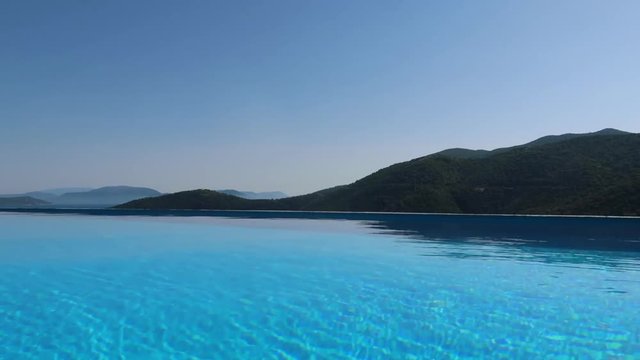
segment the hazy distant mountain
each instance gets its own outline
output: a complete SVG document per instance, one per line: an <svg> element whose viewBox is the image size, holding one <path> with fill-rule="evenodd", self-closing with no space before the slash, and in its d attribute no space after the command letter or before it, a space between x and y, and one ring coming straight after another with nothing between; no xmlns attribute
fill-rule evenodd
<svg viewBox="0 0 640 360"><path fill-rule="evenodd" d="M302 210L476 213L640 215L640 134L625 133L614 129L607 129L594 133L544 137L527 144L485 152L461 149L453 149L389 166L351 184L332 188L306 195L275 200L249 200L206 190L190 191L135 201L119 206L123 208L173 209Z"/></svg>
<svg viewBox="0 0 640 360"><path fill-rule="evenodd" d="M254 200L257 199L279 199L288 197L288 195L282 192L277 191L273 192L259 192L241 191L230 189L223 190L215 190L218 192L239 197L241 198Z"/></svg>
<svg viewBox="0 0 640 360"><path fill-rule="evenodd" d="M107 207L138 199L161 195L161 193L153 189L141 187L121 186L109 186L96 189L86 188L66 188L52 189L44 191L35 191L22 194L0 195L0 199L13 198L29 198L39 200L45 202L37 205L47 205L51 207ZM57 194L65 190L81 190L75 191ZM90 189L85 191L81 189Z"/></svg>
<svg viewBox="0 0 640 360"><path fill-rule="evenodd" d="M75 187L71 187L69 188L59 188L49 189L17 194L6 194L0 195L0 198L15 197L23 197L25 196L41 200L52 203L56 201L60 195L69 192L74 192L89 191L93 188Z"/></svg>
<svg viewBox="0 0 640 360"><path fill-rule="evenodd" d="M82 192L75 192L65 193L59 196L54 202L55 205L90 206L110 206L142 198L157 196L162 194L152 188L124 186L110 186Z"/></svg>
<svg viewBox="0 0 640 360"><path fill-rule="evenodd" d="M49 204L48 202L26 196L20 196L18 197L0 197L0 207L9 208L35 207L47 205Z"/></svg>
<svg viewBox="0 0 640 360"><path fill-rule="evenodd" d="M0 194L0 198L11 198L28 197L48 202L52 202L57 196L53 194L37 191L33 192L14 194Z"/></svg>
<svg viewBox="0 0 640 360"><path fill-rule="evenodd" d="M22 196L26 196L41 200L52 203L55 202L58 197L58 195L51 193L40 191L36 191L34 192L30 192L22 194L20 195Z"/></svg>
<svg viewBox="0 0 640 360"><path fill-rule="evenodd" d="M88 187L67 187L65 188L58 188L46 189L38 191L40 193L46 193L56 195L61 195L66 193L77 192L85 192L89 191L94 190L94 188Z"/></svg>

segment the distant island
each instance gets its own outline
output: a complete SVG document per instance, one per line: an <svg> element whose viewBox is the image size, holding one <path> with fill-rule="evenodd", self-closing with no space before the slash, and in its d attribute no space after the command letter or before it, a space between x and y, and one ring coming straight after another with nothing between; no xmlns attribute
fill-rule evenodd
<svg viewBox="0 0 640 360"><path fill-rule="evenodd" d="M35 207L40 207L45 206L51 204L49 202L38 199L28 196L17 196L15 197L0 197L0 208L21 208L28 207L26 208Z"/></svg>
<svg viewBox="0 0 640 360"><path fill-rule="evenodd" d="M605 129L594 133L547 136L526 144L489 151L485 150L451 149L389 166L348 185L339 186L300 196L271 200L251 200L211 190L194 190L136 200L117 206L122 209L189 209L256 210L345 211L406 212L530 214L640 215L640 135L612 129Z"/></svg>
<svg viewBox="0 0 640 360"><path fill-rule="evenodd" d="M0 194L0 208L105 208L139 199L159 196L164 194L154 189L144 187L124 186L108 186L95 189L78 187L72 188L58 188L35 191L18 194ZM288 197L285 193L277 191L267 192L257 192L226 189L219 192L245 199L279 199Z"/></svg>
<svg viewBox="0 0 640 360"><path fill-rule="evenodd" d="M126 186L108 186L96 189L80 188L53 189L30 192L22 194L4 195L0 195L0 207L93 207L108 207L138 199L162 195L162 193L150 188ZM20 201L15 199L23 199Z"/></svg>

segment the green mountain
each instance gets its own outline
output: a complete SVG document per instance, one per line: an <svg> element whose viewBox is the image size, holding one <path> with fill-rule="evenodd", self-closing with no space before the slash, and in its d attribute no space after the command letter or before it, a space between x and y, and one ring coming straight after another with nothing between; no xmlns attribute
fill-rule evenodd
<svg viewBox="0 0 640 360"><path fill-rule="evenodd" d="M599 132L587 134L571 134L542 138L528 144L478 153L467 153L449 150L390 166L348 185L333 188L306 195L276 200L247 200L206 190L189 191L126 203L120 208L178 209L299 210L417 212L474 213L640 215L640 135L606 129Z"/></svg>
<svg viewBox="0 0 640 360"><path fill-rule="evenodd" d="M16 208L31 207L35 207L47 205L51 204L42 200L33 198L28 196L19 196L17 197L0 197L0 207L7 208Z"/></svg>
<svg viewBox="0 0 640 360"><path fill-rule="evenodd" d="M254 200L259 199L279 199L289 197L285 193L277 191L269 192L260 192L242 191L231 189L226 189L224 190L215 190L218 192L239 197L241 198Z"/></svg>

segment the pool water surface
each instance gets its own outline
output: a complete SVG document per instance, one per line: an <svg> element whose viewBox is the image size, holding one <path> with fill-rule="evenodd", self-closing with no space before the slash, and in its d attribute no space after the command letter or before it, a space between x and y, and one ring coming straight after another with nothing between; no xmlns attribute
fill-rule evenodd
<svg viewBox="0 0 640 360"><path fill-rule="evenodd" d="M351 219L269 218L238 215L231 217L173 217L58 215L0 213L0 359L377 359L501 359L562 358L573 359L640 359L640 219L585 219L563 218L395 216Z"/></svg>

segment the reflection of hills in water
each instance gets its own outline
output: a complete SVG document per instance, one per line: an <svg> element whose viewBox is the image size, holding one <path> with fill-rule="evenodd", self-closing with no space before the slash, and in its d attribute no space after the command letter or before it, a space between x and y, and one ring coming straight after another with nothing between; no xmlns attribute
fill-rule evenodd
<svg viewBox="0 0 640 360"><path fill-rule="evenodd" d="M502 258L550 263L565 263L592 266L613 266L640 269L640 218L568 217L444 215L364 213L270 211L162 210L66 209L13 209L14 212L124 216L129 215L187 217L219 217L245 219L319 219L359 221L374 232L398 236L399 241L433 248L429 256Z"/></svg>
<svg viewBox="0 0 640 360"><path fill-rule="evenodd" d="M403 236L409 238L403 241L430 248L424 255L466 258L483 258L528 261L586 266L605 266L640 270L640 219L624 218L539 217L485 216L433 216L409 215L405 218L395 217L372 223L369 226L379 231Z"/></svg>
<svg viewBox="0 0 640 360"><path fill-rule="evenodd" d="M404 216L390 216L386 219L372 223L371 227L407 235L420 240L436 240L515 245L592 250L640 251L640 219L626 218L551 217L507 216L441 216L408 215Z"/></svg>

